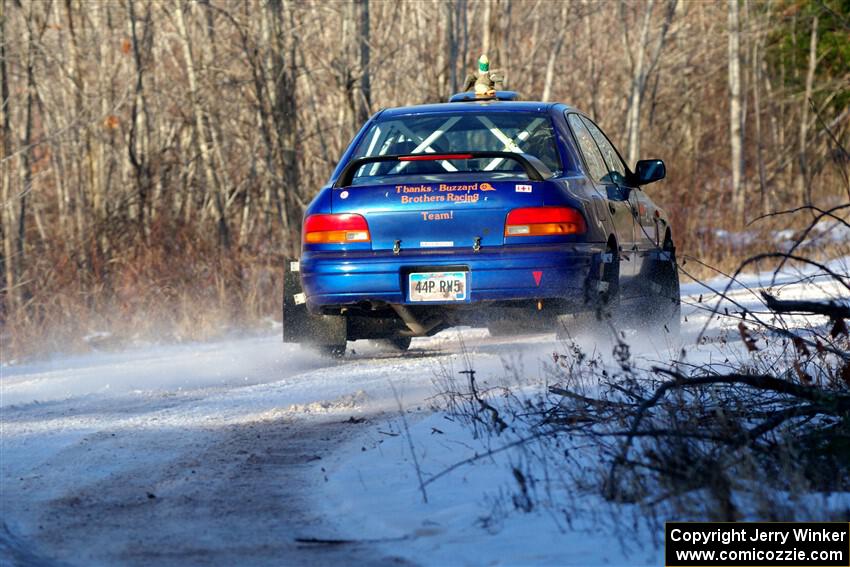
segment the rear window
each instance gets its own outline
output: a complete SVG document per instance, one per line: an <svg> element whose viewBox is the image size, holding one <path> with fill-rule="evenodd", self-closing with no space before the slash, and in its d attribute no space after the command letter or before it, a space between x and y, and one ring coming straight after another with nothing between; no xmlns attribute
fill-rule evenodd
<svg viewBox="0 0 850 567"><path fill-rule="evenodd" d="M530 113L499 112L495 113L455 113L411 115L382 121L371 126L354 152L353 158L387 155L460 153L472 151L501 151L525 153L537 158L556 174L561 172L562 168L549 115ZM521 166L516 161L497 158L481 158L461 160L366 164L354 176L353 184L377 183L379 178L415 175L448 175L475 172L499 174L509 177L525 175Z"/></svg>

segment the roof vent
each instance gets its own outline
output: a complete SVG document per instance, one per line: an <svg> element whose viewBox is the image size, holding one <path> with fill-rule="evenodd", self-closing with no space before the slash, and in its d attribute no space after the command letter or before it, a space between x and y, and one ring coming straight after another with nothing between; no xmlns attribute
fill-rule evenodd
<svg viewBox="0 0 850 567"><path fill-rule="evenodd" d="M468 92L456 93L450 97L449 102L463 102L486 101L491 101L495 100L504 101L514 101L519 99L519 93L515 91L495 91L494 96L485 96L477 95L473 92Z"/></svg>

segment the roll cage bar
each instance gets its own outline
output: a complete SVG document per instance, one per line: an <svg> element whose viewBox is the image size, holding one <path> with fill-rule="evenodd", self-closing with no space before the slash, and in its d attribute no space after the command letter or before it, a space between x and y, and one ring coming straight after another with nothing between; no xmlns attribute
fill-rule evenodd
<svg viewBox="0 0 850 567"><path fill-rule="evenodd" d="M344 168L334 183L332 188L340 188L350 186L357 171L365 165L386 162L443 161L462 160L488 158L514 161L520 164L529 180L534 181L542 181L554 176L553 172L539 159L531 155L517 152L497 151L470 151L466 152L448 154L422 153L398 155L378 155L359 158L351 160Z"/></svg>

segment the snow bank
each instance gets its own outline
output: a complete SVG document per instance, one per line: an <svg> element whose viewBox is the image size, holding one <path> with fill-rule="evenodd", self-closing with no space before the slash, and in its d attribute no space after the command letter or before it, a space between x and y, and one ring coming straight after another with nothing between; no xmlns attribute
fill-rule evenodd
<svg viewBox="0 0 850 567"><path fill-rule="evenodd" d="M325 514L341 519L336 537L378 541L387 553L398 555L424 566L472 565L657 565L664 562L660 552L651 547L649 534L635 534L629 548L622 547L606 513L609 507L596 498L577 499L575 508L563 511L539 509L526 513L515 511L505 490L517 484L511 476L510 462L516 456L509 453L485 458L459 468L426 487L427 503L423 500L413 460L403 430L396 425L389 431L376 427L365 440L348 446L334 458L327 470L328 484L317 504L323 507ZM410 428L412 444L426 478L482 451L481 441L470 439L467 430L436 413L420 420Z"/></svg>

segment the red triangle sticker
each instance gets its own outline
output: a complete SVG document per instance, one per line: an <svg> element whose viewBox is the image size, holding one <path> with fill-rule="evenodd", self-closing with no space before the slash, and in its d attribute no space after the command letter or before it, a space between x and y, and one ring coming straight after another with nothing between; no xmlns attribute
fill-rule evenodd
<svg viewBox="0 0 850 567"><path fill-rule="evenodd" d="M537 287L538 286L539 287L541 280L543 271L533 271L533 276Z"/></svg>

